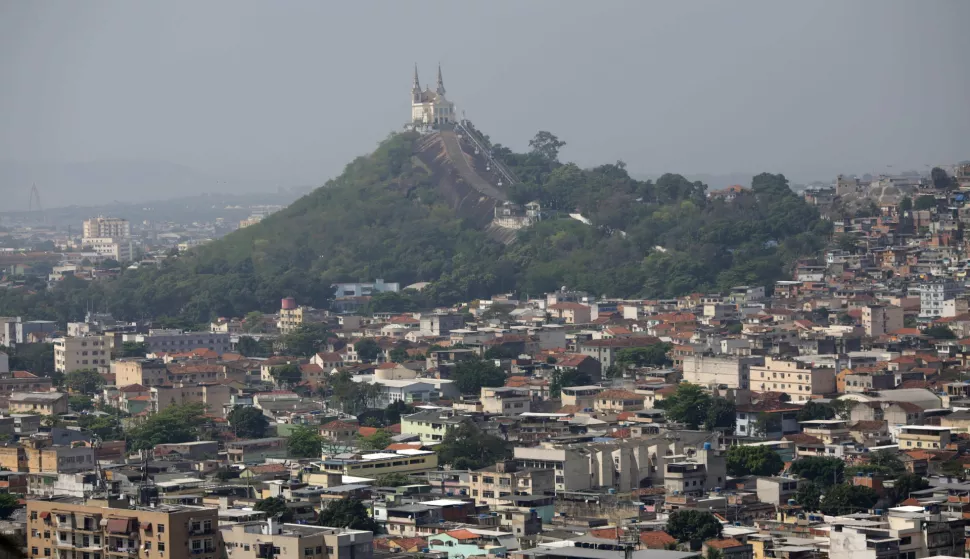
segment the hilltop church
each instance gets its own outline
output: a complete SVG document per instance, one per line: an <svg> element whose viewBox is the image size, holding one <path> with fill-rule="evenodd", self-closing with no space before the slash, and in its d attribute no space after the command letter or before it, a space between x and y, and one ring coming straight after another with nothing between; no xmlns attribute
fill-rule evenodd
<svg viewBox="0 0 970 559"><path fill-rule="evenodd" d="M445 98L445 90L440 65L438 66L437 83L436 90L431 90L429 86L422 90L420 85L417 66L415 65L411 95L412 101L412 112L411 125L418 128L436 127L441 124L452 123L456 121L455 107L453 102L449 101Z"/></svg>

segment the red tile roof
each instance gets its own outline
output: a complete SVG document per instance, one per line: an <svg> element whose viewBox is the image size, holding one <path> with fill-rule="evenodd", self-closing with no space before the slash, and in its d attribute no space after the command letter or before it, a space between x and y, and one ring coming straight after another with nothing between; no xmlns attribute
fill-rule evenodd
<svg viewBox="0 0 970 559"><path fill-rule="evenodd" d="M704 543L710 548L721 549L725 549L743 546L744 544L737 540L733 538L727 538L729 539L715 540L709 540Z"/></svg>
<svg viewBox="0 0 970 559"><path fill-rule="evenodd" d="M664 531L660 530L640 532L640 542L648 549L667 549L667 547L677 543L677 540Z"/></svg>

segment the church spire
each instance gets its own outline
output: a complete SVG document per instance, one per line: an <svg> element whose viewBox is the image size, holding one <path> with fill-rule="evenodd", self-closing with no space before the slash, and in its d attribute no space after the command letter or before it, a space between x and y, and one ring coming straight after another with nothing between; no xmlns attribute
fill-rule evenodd
<svg viewBox="0 0 970 559"><path fill-rule="evenodd" d="M415 62L414 69L414 74L413 79L412 90L420 90L420 84L418 74L418 69L416 64Z"/></svg>
<svg viewBox="0 0 970 559"><path fill-rule="evenodd" d="M443 84L443 81L440 62L438 65L437 82L437 86L436 90L439 95L444 96L445 94L445 88Z"/></svg>

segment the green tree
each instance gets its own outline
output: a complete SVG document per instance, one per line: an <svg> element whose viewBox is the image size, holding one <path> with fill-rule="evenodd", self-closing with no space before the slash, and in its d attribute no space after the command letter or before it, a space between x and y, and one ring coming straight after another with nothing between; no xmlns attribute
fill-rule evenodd
<svg viewBox="0 0 970 559"><path fill-rule="evenodd" d="M136 357L143 358L150 352L148 345L143 342L123 342L120 354L120 357Z"/></svg>
<svg viewBox="0 0 970 559"><path fill-rule="evenodd" d="M292 430L288 440L288 448L291 455L295 457L306 458L319 458L322 453L323 437L319 434L319 429L312 426L302 425Z"/></svg>
<svg viewBox="0 0 970 559"><path fill-rule="evenodd" d="M812 481L824 488L834 484L840 484L843 480L845 463L837 458L819 457L805 457L794 461L790 468L791 473Z"/></svg>
<svg viewBox="0 0 970 559"><path fill-rule="evenodd" d="M753 416L751 424L750 433L752 436L767 437L773 437L777 433L781 432L783 427L781 417L778 413L759 412Z"/></svg>
<svg viewBox="0 0 970 559"><path fill-rule="evenodd" d="M275 366L270 369L270 374L277 385L285 387L291 387L299 384L302 380L302 373L298 365L290 363L285 365Z"/></svg>
<svg viewBox="0 0 970 559"><path fill-rule="evenodd" d="M261 410L257 408L248 406L236 406L229 413L227 417L229 423L237 437L241 439L254 439L263 438L269 425L268 420Z"/></svg>
<svg viewBox="0 0 970 559"><path fill-rule="evenodd" d="M381 348L373 338L365 338L354 342L354 347L360 359L366 361L373 361L377 359L381 352Z"/></svg>
<svg viewBox="0 0 970 559"><path fill-rule="evenodd" d="M826 489L821 501L820 510L825 515L846 515L869 510L878 500L878 496L873 489L865 486L859 486L847 484L836 484Z"/></svg>
<svg viewBox="0 0 970 559"><path fill-rule="evenodd" d="M51 375L55 372L54 353L53 344L47 343L40 343L36 344L19 344L12 348L8 348L4 351L9 355L9 366L10 370L21 370L30 372L39 376Z"/></svg>
<svg viewBox="0 0 970 559"><path fill-rule="evenodd" d="M236 350L242 355L246 357L267 357L272 354L272 348L250 336L241 336L236 346Z"/></svg>
<svg viewBox="0 0 970 559"><path fill-rule="evenodd" d="M665 531L682 543L689 543L692 550L699 550L703 542L710 539L720 537L722 530L722 526L715 516L709 512L690 509L681 509L670 512Z"/></svg>
<svg viewBox="0 0 970 559"><path fill-rule="evenodd" d="M847 399L836 399L831 401L830 405L833 409L837 418L843 420L849 420L852 410L858 402Z"/></svg>
<svg viewBox="0 0 970 559"><path fill-rule="evenodd" d="M886 450L882 450L868 454L868 465L885 468L890 474L895 475L902 474L905 470L905 466L896 452Z"/></svg>
<svg viewBox="0 0 970 559"><path fill-rule="evenodd" d="M696 429L705 423L713 399L699 385L683 382L677 385L676 392L656 403L656 407L665 410L667 419L673 421L687 424L689 429Z"/></svg>
<svg viewBox="0 0 970 559"><path fill-rule="evenodd" d="M410 360L409 354L405 348L401 347L396 347L389 352L389 358L391 362L398 363L403 363Z"/></svg>
<svg viewBox="0 0 970 559"><path fill-rule="evenodd" d="M806 510L811 511L815 511L819 510L821 498L821 490L815 482L807 481L809 482L799 483L795 498L796 502Z"/></svg>
<svg viewBox="0 0 970 559"><path fill-rule="evenodd" d="M397 487L410 484L412 480L406 474L398 472L399 473L394 473L384 474L376 478L376 487Z"/></svg>
<svg viewBox="0 0 970 559"><path fill-rule="evenodd" d="M927 480L920 476L915 474L905 473L895 478L893 482L893 487L891 493L891 497L894 504L898 506L903 501L909 498L911 493L920 490L926 489L930 486Z"/></svg>
<svg viewBox="0 0 970 559"><path fill-rule="evenodd" d="M506 378L505 373L491 362L483 360L468 360L457 363L451 378L462 394L480 394L480 387L499 387L504 385Z"/></svg>
<svg viewBox="0 0 970 559"><path fill-rule="evenodd" d="M907 212L913 210L913 203L912 198L907 196L902 199L899 204L898 207L899 212Z"/></svg>
<svg viewBox="0 0 970 559"><path fill-rule="evenodd" d="M854 234L848 233L841 234L835 239L837 247L841 250L848 252L854 252L856 249L858 241L857 237Z"/></svg>
<svg viewBox="0 0 970 559"><path fill-rule="evenodd" d="M954 182L942 168L936 167L931 169L931 178L934 188L944 190L950 189L954 186Z"/></svg>
<svg viewBox="0 0 970 559"><path fill-rule="evenodd" d="M6 520L20 506L18 500L14 495L7 493L0 493L0 519Z"/></svg>
<svg viewBox="0 0 970 559"><path fill-rule="evenodd" d="M105 383L104 378L97 371L89 369L83 369L64 374L64 386L71 392L90 395L97 393Z"/></svg>
<svg viewBox="0 0 970 559"><path fill-rule="evenodd" d="M728 429L733 432L736 422L736 412L735 405L727 399L719 397L713 397L707 411L706 418L704 424L705 429L711 431Z"/></svg>
<svg viewBox="0 0 970 559"><path fill-rule="evenodd" d="M264 499L258 500L253 507L254 510L266 513L267 518L274 519L281 523L286 523L294 521L294 515L291 509L288 507L285 499L281 497L271 497Z"/></svg>
<svg viewBox="0 0 970 559"><path fill-rule="evenodd" d="M330 334L325 324L311 323L301 325L295 330L285 335L280 338L280 343L289 353L305 357L310 357L317 353L321 345L326 341Z"/></svg>
<svg viewBox="0 0 970 559"><path fill-rule="evenodd" d="M560 140L550 132L544 131L539 131L532 140L529 141L529 146L534 153L551 162L558 161L559 150L567 144Z"/></svg>
<svg viewBox="0 0 970 559"><path fill-rule="evenodd" d="M617 355L617 362L624 368L629 366L642 367L652 366L657 367L664 367L673 364L667 355L672 348L672 345L668 343L658 343L642 348L628 348L620 350Z"/></svg>
<svg viewBox="0 0 970 559"><path fill-rule="evenodd" d="M448 430L441 444L435 447L441 464L451 466L455 469L479 469L511 456L510 447L501 438L485 433L469 421Z"/></svg>
<svg viewBox="0 0 970 559"><path fill-rule="evenodd" d="M94 408L93 400L89 397L81 395L71 395L69 398L69 407L71 411L76 412L91 410Z"/></svg>
<svg viewBox="0 0 970 559"><path fill-rule="evenodd" d="M140 424L133 428L128 430L129 439L133 450L148 450L160 444L166 444L188 442L198 440L200 429L210 421L205 417L205 409L202 404L192 403L193 404L172 405L149 417Z"/></svg>
<svg viewBox="0 0 970 559"><path fill-rule="evenodd" d="M322 508L318 518L318 525L339 528L347 528L355 530L364 530L379 533L379 527L375 520L369 515L362 501L353 497L349 498L330 500L328 504Z"/></svg>
<svg viewBox="0 0 970 559"><path fill-rule="evenodd" d="M931 195L922 195L916 198L914 205L914 209L918 211L924 210L928 210L933 209L937 207L937 202L935 196Z"/></svg>
<svg viewBox="0 0 970 559"><path fill-rule="evenodd" d="M834 418L835 414L835 410L831 406L813 401L810 401L804 405L797 415L797 421L801 422L815 420L826 420Z"/></svg>
<svg viewBox="0 0 970 559"><path fill-rule="evenodd" d="M264 330L264 314L259 311L251 311L244 316L243 323L243 331L247 333L262 333Z"/></svg>
<svg viewBox="0 0 970 559"><path fill-rule="evenodd" d="M948 327L944 325L935 325L923 330L923 334L931 339L946 340L952 340L957 338L956 334Z"/></svg>
<svg viewBox="0 0 970 559"><path fill-rule="evenodd" d="M81 415L78 420L78 424L82 429L90 431L96 435L100 440L105 441L120 440L124 436L120 422L118 418L112 415L97 415L89 414L87 415Z"/></svg>
<svg viewBox="0 0 970 559"><path fill-rule="evenodd" d="M388 447L393 442L391 434L383 429L380 429L373 434L368 436L360 436L358 439L358 445L363 450L382 450Z"/></svg>
<svg viewBox="0 0 970 559"><path fill-rule="evenodd" d="M555 398L559 398L561 394L561 389L576 386L583 386L592 384L592 379L588 374L582 373L575 369L566 369L564 370L554 370L551 376L549 387L550 391L550 397Z"/></svg>
<svg viewBox="0 0 970 559"><path fill-rule="evenodd" d="M750 475L761 476L775 476L784 468L784 463L780 456L771 448L763 446L731 446L727 452L726 465L728 474L734 476L746 476Z"/></svg>

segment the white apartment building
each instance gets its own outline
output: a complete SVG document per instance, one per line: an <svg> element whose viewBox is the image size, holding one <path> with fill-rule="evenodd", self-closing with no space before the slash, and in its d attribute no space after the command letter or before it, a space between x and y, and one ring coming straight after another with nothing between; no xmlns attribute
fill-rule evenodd
<svg viewBox="0 0 970 559"><path fill-rule="evenodd" d="M694 354L683 356L683 379L687 382L706 387L718 387L722 386L735 389L750 389L750 367L755 366L764 366L764 357L739 357L702 355Z"/></svg>
<svg viewBox="0 0 970 559"><path fill-rule="evenodd" d="M781 360L766 356L764 365L751 365L750 370L750 388L752 393L759 394L770 392L779 392L789 394L792 403L806 403L814 396L836 393L835 368L814 368L809 364L794 360Z"/></svg>
<svg viewBox="0 0 970 559"><path fill-rule="evenodd" d="M106 366L110 364L112 336L83 336L76 337L57 338L53 340L55 364L55 371L63 373L67 373L79 370L95 368L99 366Z"/></svg>
<svg viewBox="0 0 970 559"><path fill-rule="evenodd" d="M335 289L335 297L357 297L366 296L378 293L396 292L400 292L400 284L396 282L386 282L382 279L377 279L372 283L339 283L332 285Z"/></svg>
<svg viewBox="0 0 970 559"><path fill-rule="evenodd" d="M113 259L119 262L129 262L133 260L134 252L134 243L129 239L105 237L85 237L82 242L85 248L91 250L101 256Z"/></svg>
<svg viewBox="0 0 970 559"><path fill-rule="evenodd" d="M202 332L186 332L176 329L151 329L148 334L133 334L124 336L124 341L127 341L146 344L150 353L166 352L171 353L187 352L196 349L210 349L221 354L230 352L230 335L226 333Z"/></svg>
<svg viewBox="0 0 970 559"><path fill-rule="evenodd" d="M107 218L99 215L99 217L83 221L83 236L85 239L90 238L118 238L118 239L130 237L130 224L126 219L116 218Z"/></svg>
<svg viewBox="0 0 970 559"><path fill-rule="evenodd" d="M965 290L962 284L949 280L938 280L925 283L919 286L920 304L920 318L937 318L943 316L944 306L945 301L953 300Z"/></svg>

